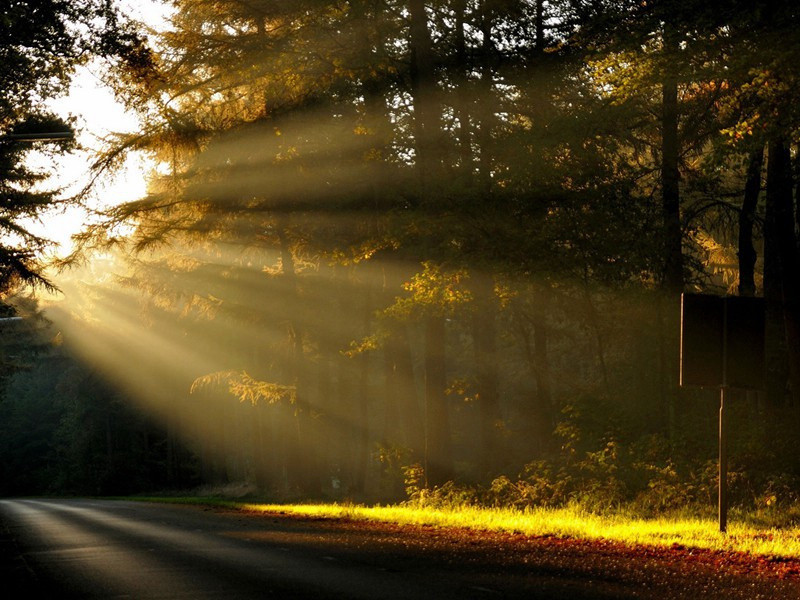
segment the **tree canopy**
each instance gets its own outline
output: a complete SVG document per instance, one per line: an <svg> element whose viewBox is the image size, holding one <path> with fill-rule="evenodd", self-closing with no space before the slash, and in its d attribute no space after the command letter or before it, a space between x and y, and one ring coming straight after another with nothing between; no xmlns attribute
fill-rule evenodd
<svg viewBox="0 0 800 600"><path fill-rule="evenodd" d="M115 45L117 95L142 116L142 130L115 139L98 166L132 149L147 151L155 161L146 198L110 208L105 221L79 235L82 250L118 251L115 284L74 284L72 335L88 326L92 338L75 348L188 439L209 482L244 479L271 493L396 498L403 489L453 490L451 481L481 489L487 499L554 503L582 497L606 506L626 500L659 507L703 498L710 488L708 463L714 455L715 394L677 388L679 297L685 291L766 296L767 302L767 392L751 393L735 415L745 432L737 467L753 502L783 481L800 481L800 462L779 474L764 465L795 437L800 389L800 329L797 77L797 9L788 2L508 0L363 1L175 0L171 24L147 46L131 32Z"/></svg>
<svg viewBox="0 0 800 600"><path fill-rule="evenodd" d="M71 150L75 144L68 135L58 138L49 134L70 134L72 123L47 111L45 101L66 94L76 66L88 60L90 56L125 57L139 44L139 37L122 22L109 3L98 0L15 0L7 3L0 21L0 173L0 234L3 240L0 244L0 294L5 294L20 284L53 286L44 274L43 252L52 244L47 238L30 232L30 223L66 200L55 190L43 190L41 184L49 174L31 168L24 158L32 148L54 155Z"/></svg>

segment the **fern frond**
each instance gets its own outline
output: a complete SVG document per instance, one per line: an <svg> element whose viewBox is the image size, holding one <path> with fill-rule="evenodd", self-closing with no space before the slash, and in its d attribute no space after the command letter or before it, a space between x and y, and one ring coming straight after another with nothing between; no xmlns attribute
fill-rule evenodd
<svg viewBox="0 0 800 600"><path fill-rule="evenodd" d="M294 404L296 400L296 387L259 380L252 377L245 371L228 370L208 374L195 379L190 389L190 393L194 393L206 388L226 385L228 392L240 402L248 402L254 406L262 402L273 404L284 401Z"/></svg>

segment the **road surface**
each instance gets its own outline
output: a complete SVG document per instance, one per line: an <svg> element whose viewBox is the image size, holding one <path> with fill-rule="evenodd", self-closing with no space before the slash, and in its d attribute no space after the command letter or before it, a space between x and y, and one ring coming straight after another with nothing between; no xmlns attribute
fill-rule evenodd
<svg viewBox="0 0 800 600"><path fill-rule="evenodd" d="M49 500L0 500L0 598L246 599L251 598L477 599L512 598L541 599L666 598L800 598L800 584L795 580L731 571L714 564L686 562L658 554L638 556L608 546L462 532L458 534L433 529L361 524L347 521L312 521L277 515L252 515L207 508L119 501Z"/></svg>

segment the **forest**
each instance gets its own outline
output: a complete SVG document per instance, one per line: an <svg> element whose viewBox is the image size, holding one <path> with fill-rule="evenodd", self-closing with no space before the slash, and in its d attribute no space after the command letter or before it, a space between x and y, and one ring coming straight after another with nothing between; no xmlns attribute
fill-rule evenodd
<svg viewBox="0 0 800 600"><path fill-rule="evenodd" d="M146 197L93 209L69 256L47 259L47 240L27 232L23 221L68 200L36 186L43 175L25 169L25 154L36 145L67 153L73 142L21 144L0 136L0 281L5 319L0 319L1 388L0 494L113 494L228 487L263 498L378 502L415 501L525 507L577 504L598 511L627 507L645 514L715 505L719 389L678 386L681 293L764 297L766 306L765 390L730 390L730 502L747 510L777 511L800 501L800 280L800 7L787 0L173 0L171 21L153 32L100 0L21 0L0 24L1 130L8 134L70 125L36 109L36 101L66 90L71 72L88 55L97 57L106 83L142 124L138 131L109 137L92 166L96 179L115 171L130 153L145 153L152 164Z"/></svg>

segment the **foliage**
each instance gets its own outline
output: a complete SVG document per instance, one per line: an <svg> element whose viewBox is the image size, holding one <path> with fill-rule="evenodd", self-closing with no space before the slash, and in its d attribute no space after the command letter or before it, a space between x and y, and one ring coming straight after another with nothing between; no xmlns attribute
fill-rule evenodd
<svg viewBox="0 0 800 600"><path fill-rule="evenodd" d="M463 528L547 537L616 541L629 545L640 545L673 548L709 549L719 552L741 552L760 557L775 557L794 558L800 556L797 527L793 524L778 530L763 524L733 523L727 535L719 533L713 518L673 517L643 519L626 515L600 515L588 513L577 506L562 508L541 508L529 510L484 508L461 505L447 508L408 506L376 506L325 504L268 504L239 502L231 504L229 500L204 499L199 502L261 514L289 514L307 518L347 519L393 523L404 525ZM196 498L186 498L178 501L197 503Z"/></svg>
<svg viewBox="0 0 800 600"><path fill-rule="evenodd" d="M758 259L751 278L775 299L797 295L796 173L774 161L780 149L796 163L797 13L761 2L536 2L302 2L177 0L174 24L149 47L127 36L117 64L117 93L144 118L142 130L114 140L97 164L107 167L132 147L149 152L155 162L147 198L108 209L107 220L82 236L87 247L119 249L107 271L71 287L72 335L85 328L90 364L113 375L122 390L105 381L79 385L60 432L79 488L106 485L118 467L101 457L100 420L90 421L87 406L119 417L128 392L151 410L168 412L201 458L202 479L215 486L240 481L272 496L401 499L404 486L410 506L511 506L528 511L575 506L597 513L706 511L714 497L716 401L706 390L678 389L678 295L682 290L721 292L735 289L748 231ZM785 360L786 374L770 372L770 398L752 394L733 418L743 444L732 448L731 491L735 507L766 511L795 502L800 463L788 449L797 442L797 405L783 407L799 386L797 323L791 301L770 316L773 365ZM762 169L748 170L768 144L766 196ZM781 218L775 219L776 180L786 183ZM93 434L82 440L79 424L85 417ZM105 464L102 476L91 475L91 463Z"/></svg>
<svg viewBox="0 0 800 600"><path fill-rule="evenodd" d="M421 318L417 315L452 315L458 308L470 303L471 295L464 281L467 277L466 272L462 270L451 272L444 272L440 266L427 261L422 263L422 271L414 275L410 281L403 284L402 289L409 294L405 297L399 298L389 307L385 311L386 316L401 321Z"/></svg>
<svg viewBox="0 0 800 600"><path fill-rule="evenodd" d="M556 458L528 463L517 477L502 475L495 478L488 487L459 485L451 481L441 486L426 487L423 469L418 464L404 469L408 502L412 506L439 508L470 506L532 510L542 508L563 508L573 506L594 514L629 514L651 518L678 515L711 513L716 499L717 462L708 460L677 466L660 439L652 438L648 440L639 440L627 447L612 441L597 450L585 452L582 456L567 452ZM778 511L792 511L797 502L796 479L786 475L755 483L751 475L757 470L733 465L729 470L730 499L732 506L746 515L757 515L759 519L775 518Z"/></svg>
<svg viewBox="0 0 800 600"><path fill-rule="evenodd" d="M50 173L33 169L25 160L30 151L35 150L52 157L73 149L76 144L70 139L36 141L28 139L37 134L72 133L72 124L48 112L44 105L48 100L66 93L75 67L92 55L110 57L124 53L139 40L108 3L101 0L75 0L68 2L53 0L24 0L11 3L0 20L0 198L0 294L5 296L23 285L53 289L52 283L45 275L44 253L53 245L46 237L33 233L31 223L54 209L60 208L71 200L59 197L59 190L43 190L41 185Z"/></svg>
<svg viewBox="0 0 800 600"><path fill-rule="evenodd" d="M288 386L262 381L255 380L245 372L225 371L205 375L196 379L190 389L190 393L200 392L204 387L226 384L229 393L242 402L247 402L256 406L261 400L270 404L283 401L294 403L295 391L294 386Z"/></svg>
<svg viewBox="0 0 800 600"><path fill-rule="evenodd" d="M440 486L428 487L425 482L424 469L418 464L414 464L403 469L408 499L404 504L412 507L436 509L456 509L473 505L476 501L475 491L465 486L459 486L450 481Z"/></svg>

